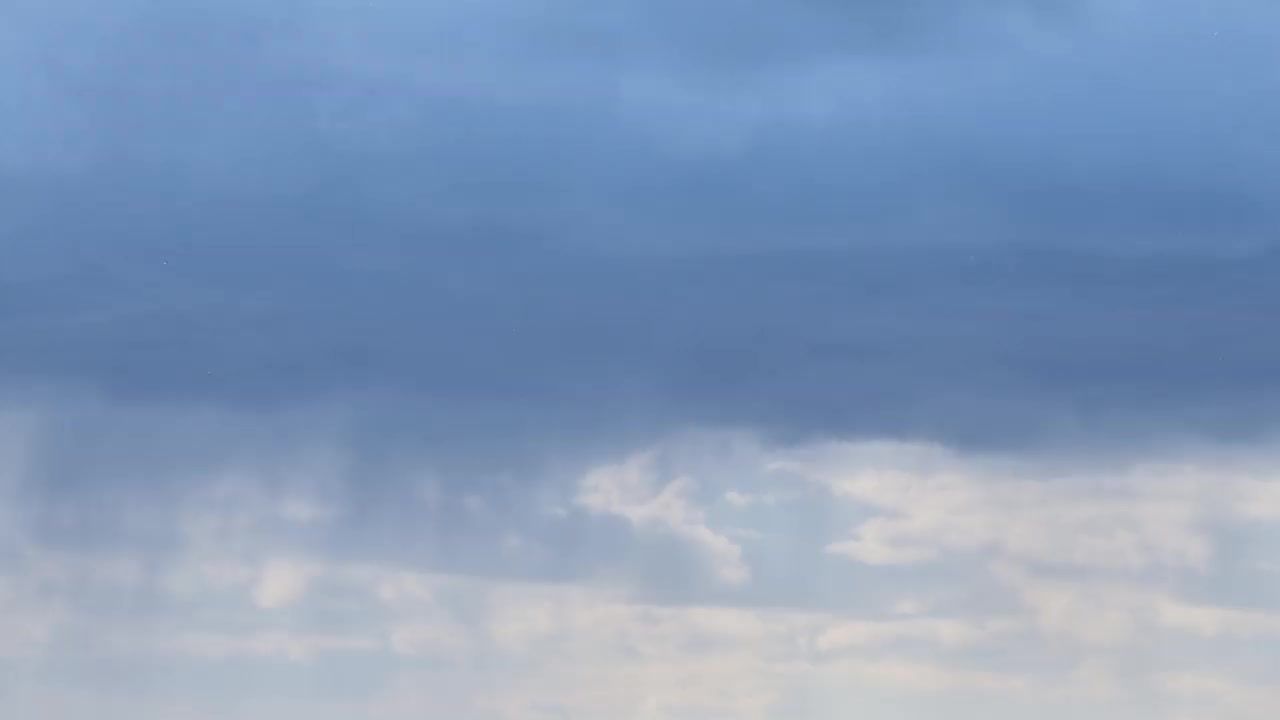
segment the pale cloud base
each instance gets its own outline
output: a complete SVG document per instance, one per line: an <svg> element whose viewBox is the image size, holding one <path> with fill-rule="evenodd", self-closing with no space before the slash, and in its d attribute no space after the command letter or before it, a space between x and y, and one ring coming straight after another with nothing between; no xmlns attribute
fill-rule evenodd
<svg viewBox="0 0 1280 720"><path fill-rule="evenodd" d="M350 448L318 449L315 439L226 463L216 448L186 470L190 483L131 510L130 524L80 543L24 515L23 508L71 509L85 490L41 476L51 430L28 414L8 413L0 441L5 509L0 536L0 710L31 717L324 718L350 717L503 720L627 718L654 720L813 718L1004 717L1213 718L1249 720L1280 714L1276 667L1280 652L1280 578L1271 565L1280 535L1280 471L1274 444L1184 449L1100 460L1062 453L993 456L924 444L860 441L773 446L736 433L697 433L586 465L568 477L529 473L543 504L504 509L502 491L441 479L428 500L414 482L379 488L399 506L372 517L356 515L373 479L346 471ZM465 543L490 545L518 558L598 546L597 562L561 578L533 577L423 560L342 540L360 524L376 523L406 547L432 532L441 508L470 518ZM706 577L701 585L634 570L638 556L659 567L681 563ZM140 528L173 540L168 545L138 540L120 528ZM570 545L550 545L556 533L570 533Z"/></svg>

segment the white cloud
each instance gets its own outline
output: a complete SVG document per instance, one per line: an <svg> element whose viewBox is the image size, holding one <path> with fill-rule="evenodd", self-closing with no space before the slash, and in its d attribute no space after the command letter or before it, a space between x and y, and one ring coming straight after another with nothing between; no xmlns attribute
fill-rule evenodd
<svg viewBox="0 0 1280 720"><path fill-rule="evenodd" d="M1210 563L1214 547L1210 525L1218 516L1259 517L1258 497L1270 498L1280 484L1243 475L1223 477L1220 469L1140 464L1119 470L1071 471L1025 459L962 456L942 448L910 444L850 443L790 450L772 465L820 481L837 497L855 504L872 514L855 527L851 537L830 543L827 551L873 565L916 565L955 555L986 556L1013 561L1084 568L1136 571L1156 567L1202 570Z"/></svg>
<svg viewBox="0 0 1280 720"><path fill-rule="evenodd" d="M379 598L385 603L392 606L408 606L413 607L432 604L435 596L434 584L427 578L409 571L393 572L366 571L359 576L374 587Z"/></svg>
<svg viewBox="0 0 1280 720"><path fill-rule="evenodd" d="M736 508L742 509L750 507L754 505L772 506L777 504L780 499L776 494L768 493L751 493L733 489L725 492L723 496L724 500L732 506Z"/></svg>
<svg viewBox="0 0 1280 720"><path fill-rule="evenodd" d="M915 597L905 597L898 600L893 604L892 609L893 614L898 615L917 615L926 612L929 607L929 603L921 598Z"/></svg>
<svg viewBox="0 0 1280 720"><path fill-rule="evenodd" d="M838 652L846 649L885 646L904 641L924 641L951 648L957 648L993 642L1001 636L1020 630L1020 624L1012 621L971 621L941 618L923 618L919 619L885 621L862 621L842 622L828 627L817 637L816 647L823 652Z"/></svg>
<svg viewBox="0 0 1280 720"><path fill-rule="evenodd" d="M1187 704L1175 717L1188 719L1200 717L1229 717L1244 720L1269 720L1280 715L1280 692L1274 682L1266 685L1241 681L1220 675L1194 672L1166 673L1158 679L1159 685L1166 691Z"/></svg>
<svg viewBox="0 0 1280 720"><path fill-rule="evenodd" d="M903 707L899 715L931 716L978 697L1008 718L1049 698L1099 717L1188 717L1242 720L1275 716L1273 657L1280 649L1280 609L1274 602L1274 574L1241 575L1232 543L1247 533L1265 555L1280 517L1273 506L1280 475L1272 446L1183 452L1185 456L1069 463L1036 455L994 456L917 444L856 442L778 447L683 440L589 469L571 489L550 483L522 510L471 485L440 482L441 509L461 510L466 493L482 499L485 531L495 552L511 537L542 548L545 530L580 533L583 547L596 541L583 517L550 517L545 508L569 505L624 521L637 532L673 536L705 560L721 587L668 588L649 577L619 584L567 563L540 580L500 568L467 566L459 552L448 572L399 546L390 552L327 543L344 517L337 499L359 490L290 479L324 475L308 453L295 469L275 456L261 468L242 461L231 475L193 466L191 487L142 507L147 529L174 542L162 545L111 537L66 540L10 515L0 548L0 669L34 688L19 708L0 674L0 708L63 720L100 692L70 674L152 664L200 688L235 686L237 668L265 690L233 707L217 698L185 708L192 720L232 717L454 717L464 720L659 718L664 720L798 717L835 720L855 706L877 719L876 708ZM22 433L0 434L0 463L13 489L32 487L32 446ZM349 674L356 689L326 702L288 695L311 672L317 694ZM111 708L170 708L154 689L139 683ZM428 539L413 522L387 515L399 538ZM624 548L590 547L609 560L648 549L640 542ZM405 507L429 513L407 484Z"/></svg>
<svg viewBox="0 0 1280 720"><path fill-rule="evenodd" d="M389 638L389 645L396 654L407 656L421 656L428 655L449 658L455 661L463 657L470 647L470 640L465 630L451 622L420 622L402 625L392 628Z"/></svg>
<svg viewBox="0 0 1280 720"><path fill-rule="evenodd" d="M65 621L66 613L60 602L39 602L14 588L0 585L0 658L28 658L40 654L46 649L54 634Z"/></svg>
<svg viewBox="0 0 1280 720"><path fill-rule="evenodd" d="M1153 642L1155 637L1176 633L1211 639L1280 639L1280 608L1267 611L1200 604L1180 599L1166 592L1143 586L1133 581L1125 582L1079 578L1071 580L1053 580L1031 576L1021 571L1005 569L997 573L1027 606L1041 629L1052 636L1075 642L1104 645L1115 645L1140 641Z"/></svg>
<svg viewBox="0 0 1280 720"><path fill-rule="evenodd" d="M620 463L598 467L588 472L580 484L577 503L595 514L620 516L638 529L661 530L681 538L697 547L712 564L718 577L726 583L739 584L747 582L751 575L740 546L708 526L705 514L691 498L696 481L686 476L675 477L660 487L652 453L640 453Z"/></svg>
<svg viewBox="0 0 1280 720"><path fill-rule="evenodd" d="M335 653L370 652L378 649L381 645L375 638L358 635L312 634L277 631L265 631L242 633L190 631L179 634L159 645L161 650L205 659L250 658L283 659L294 662L309 662L321 655Z"/></svg>
<svg viewBox="0 0 1280 720"><path fill-rule="evenodd" d="M310 573L309 569L297 563L285 560L275 560L266 564L261 571L252 592L253 602L261 609L281 609L295 604L302 599L306 591Z"/></svg>

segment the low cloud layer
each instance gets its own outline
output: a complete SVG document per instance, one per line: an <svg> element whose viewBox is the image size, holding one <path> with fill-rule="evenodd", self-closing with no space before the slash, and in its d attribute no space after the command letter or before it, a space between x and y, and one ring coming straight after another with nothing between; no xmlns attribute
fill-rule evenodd
<svg viewBox="0 0 1280 720"><path fill-rule="evenodd" d="M574 468L525 467L518 504L508 491L456 476L441 484L428 456L413 459L413 472L384 476L359 447L330 444L328 460L316 462L318 435L292 420L292 442L274 445L273 456L214 444L207 460L186 464L182 485L160 493L121 460L79 469L82 479L43 477L63 429L12 407L5 415L3 652L8 702L50 718L77 717L92 705L111 718L152 711L192 718L367 714L390 718L443 714L461 718L705 718L844 717L853 706L886 718L947 711L960 717L1001 716L1038 706L1051 716L1263 718L1280 709L1270 683L1280 636L1280 589L1270 551L1280 536L1280 493L1273 442L1169 448L1160 453L1086 460L1058 455L974 453L929 444L860 440L774 445L739 433L697 432L611 457L584 458ZM105 512L110 528L88 543L80 519ZM123 459L148 451L145 432L119 447ZM190 416L155 414L155 428L190 426ZM258 434L273 421L244 416L238 426ZM577 555L572 566L537 561ZM112 433L108 423L78 437Z"/></svg>

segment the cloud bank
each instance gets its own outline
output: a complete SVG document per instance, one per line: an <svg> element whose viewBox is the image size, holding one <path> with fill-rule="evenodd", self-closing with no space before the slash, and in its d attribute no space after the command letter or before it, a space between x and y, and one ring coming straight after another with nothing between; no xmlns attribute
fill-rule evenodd
<svg viewBox="0 0 1280 720"><path fill-rule="evenodd" d="M456 476L441 484L428 456L407 461L414 473L380 474L365 449L331 442L329 460L315 460L316 431L301 427L270 456L218 444L167 493L131 472L127 459L147 451L147 433L132 434L116 462L87 465L56 483L40 472L59 456L61 427L12 407L5 413L4 654L6 698L47 718L75 717L95 706L114 718L145 710L195 718L367 713L382 717L547 718L843 717L854 707L883 718L946 712L968 718L1038 707L1052 715L1261 718L1280 709L1269 689L1280 626L1280 597L1270 550L1280 536L1280 490L1272 441L1092 460L1038 452L982 453L922 443L860 440L773 444L736 432L682 434L619 456L586 459L576 468L527 467L515 504L508 491ZM117 411L104 411L106 421L78 436L112 435ZM157 429L191 424L168 410L151 419ZM237 425L258 434L272 421L244 415Z"/></svg>
<svg viewBox="0 0 1280 720"><path fill-rule="evenodd" d="M1273 718L1279 708L1276 432L1280 415L1277 224L1280 8L1263 0L1128 0L584 2L9 0L0 10L0 711L49 718L445 717L472 720L922 717Z"/></svg>

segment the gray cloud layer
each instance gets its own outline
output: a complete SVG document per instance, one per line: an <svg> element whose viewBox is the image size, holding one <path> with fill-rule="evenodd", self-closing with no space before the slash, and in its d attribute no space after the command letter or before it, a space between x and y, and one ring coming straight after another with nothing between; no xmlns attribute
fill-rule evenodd
<svg viewBox="0 0 1280 720"><path fill-rule="evenodd" d="M258 405L370 394L389 395L429 433L523 435L536 429L719 422L787 432L903 433L982 443L1123 424L1238 432L1274 419L1277 344L1268 338L1277 256L1262 252L1276 226L1275 8L1263 2L1167 5L1009 2L989 3L759 3L754 6L495 2L409 6L390 3L164 4L18 3L6 9L7 98L0 169L5 261L0 266L1 371L12 382L84 383L117 396Z"/></svg>
<svg viewBox="0 0 1280 720"><path fill-rule="evenodd" d="M1280 10L1271 2L1005 0L393 2L386 0L8 0L0 17L0 703L45 717L450 717L501 720L619 717L657 719L878 717L1276 718L1280 493L1275 467L1280 357L1276 190L1280 184Z"/></svg>
<svg viewBox="0 0 1280 720"><path fill-rule="evenodd" d="M1241 260L1124 258L1004 251L779 253L717 258L617 258L513 249L439 249L365 241L353 246L336 236L331 243L154 245L106 246L97 242L5 268L7 345L1 363L9 376L91 382L122 398L274 405L372 392L409 413L435 407L440 431L489 436L556 422L580 426L612 417L617 429L661 421L748 424L772 431L906 433L985 443L1088 430L1080 425L1128 423L1234 433L1273 419L1280 348L1269 329L1280 295L1273 281L1280 264L1272 255Z"/></svg>

